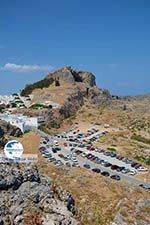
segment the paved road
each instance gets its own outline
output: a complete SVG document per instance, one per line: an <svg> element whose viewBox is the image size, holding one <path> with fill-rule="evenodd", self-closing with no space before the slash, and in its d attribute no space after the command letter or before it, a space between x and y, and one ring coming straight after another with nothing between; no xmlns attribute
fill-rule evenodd
<svg viewBox="0 0 150 225"><path fill-rule="evenodd" d="M120 176L122 181L128 182L128 183L139 186L139 184L148 184L141 180L129 175L120 173L121 172L114 171L101 165L102 164L97 164L91 161L86 158L84 158L79 155L77 155L78 163L82 168L85 163L89 163L91 167L91 169L94 168L98 168L102 171L106 171L110 173L110 175L116 174ZM133 169L130 164L126 164L123 162L114 158L108 157L110 156L105 156L103 153L93 152L94 156L95 155L111 163L116 164L120 166L125 166L126 168ZM52 152L50 147L49 150L50 152L53 156L55 158L58 160L60 160L64 163L66 163L66 161L59 157L58 154L62 154L65 156L71 154L70 148L68 147L61 146L61 152L55 153ZM65 140L60 138L59 138L48 135L43 132L39 130L34 131L41 137L45 137L46 136L50 139L49 144L53 144L54 140ZM85 150L86 149L76 147L75 149L84 150L84 152L92 153L92 152Z"/></svg>

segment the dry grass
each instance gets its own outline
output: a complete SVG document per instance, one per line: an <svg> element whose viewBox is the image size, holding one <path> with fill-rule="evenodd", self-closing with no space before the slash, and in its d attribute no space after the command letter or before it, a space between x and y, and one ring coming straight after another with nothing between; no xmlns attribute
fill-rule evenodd
<svg viewBox="0 0 150 225"><path fill-rule="evenodd" d="M132 211L134 214L135 210L136 202L140 199L147 199L149 196L149 192L144 190L140 188L134 187L122 182L113 181L100 175L92 173L92 172L85 169L77 168L72 169L60 168L56 167L51 164L47 164L45 160L41 159L39 165L41 173L52 177L54 181L54 183L66 189L72 193L76 200L76 204L79 211L79 220L85 225L105 225L110 223L114 218L117 212L122 208L121 214L124 214L125 212ZM130 213L127 212L126 219L130 219Z"/></svg>
<svg viewBox="0 0 150 225"><path fill-rule="evenodd" d="M25 134L21 137L17 139L22 143L22 144L24 148L24 153L27 154L37 154L38 152L39 145L40 141L40 139L35 133L31 132Z"/></svg>

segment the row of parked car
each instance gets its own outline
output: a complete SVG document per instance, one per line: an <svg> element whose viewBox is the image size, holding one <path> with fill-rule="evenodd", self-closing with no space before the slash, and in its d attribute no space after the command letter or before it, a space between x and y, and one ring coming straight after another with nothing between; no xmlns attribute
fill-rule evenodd
<svg viewBox="0 0 150 225"><path fill-rule="evenodd" d="M116 165L114 165L104 160L103 160L96 156L90 153L86 153L81 150L78 150L72 147L71 150L72 152L66 156L65 156L60 152L59 154L59 151L61 151L61 148L57 145L57 141L51 149L52 151L52 153L49 152L46 146L50 146L49 145L49 140L47 137L40 143L45 145L45 146L41 146L39 149L43 157L47 158L49 162L53 162L56 166L60 166L64 165L68 167L79 167L77 156L79 153L82 157L86 157L89 160L93 161L104 166L105 167L109 167L113 170L123 173L128 173L134 175L135 172L127 169L124 167L120 167ZM97 148L93 150L92 145L90 149L89 146L87 146L88 150L104 153L104 155L110 156L111 157L115 157L119 160L121 160L126 163L128 164L130 163L132 167L142 168L142 167L137 164L137 162L133 161L118 155L114 152L108 151L102 150L104 149ZM93 168L91 169L91 165L89 163L85 163L83 166L88 169L90 169L93 171L93 172L98 173L104 176L109 177L112 179L119 180L122 178L120 176L116 174L110 175L111 174L107 171L101 171L101 169L97 168ZM140 184L139 186L145 189L150 189L150 185L144 184ZM57 159L53 157L53 153L58 153L58 155L60 158L60 160ZM73 146L76 147L77 145ZM55 145L56 143L56 147Z"/></svg>
<svg viewBox="0 0 150 225"><path fill-rule="evenodd" d="M109 177L110 176L110 178L117 180L121 180L121 177L120 176L116 174L110 175L111 174L110 173L106 171L102 171L98 168L93 168L92 171L96 173L99 173L104 176ZM83 165L85 168L90 169L91 168L90 164L87 163Z"/></svg>
<svg viewBox="0 0 150 225"><path fill-rule="evenodd" d="M94 151L97 152L102 153L107 156L113 157L117 159L122 161L127 164L131 164L131 168L132 167L134 168L131 170L127 169L124 167L120 167L116 165L112 165L106 161L98 159L98 157L94 156L90 159L97 161L95 162L103 165L107 167L112 166L112 170L114 168L118 171L124 173L129 173L130 175L134 175L138 172L136 171L147 171L147 168L143 167L142 165L135 161L127 158L120 155L115 152L93 147L93 146L86 143L87 141L91 141L91 142L95 141L98 137L95 137L95 136L88 140L84 140L80 141L79 139L84 136L85 137L89 135L91 135L99 131L99 130L96 129L94 128L92 129L87 131L87 134L85 134L79 133L77 137L70 136L68 140L69 141L69 145L69 146L74 148L77 147L81 148L85 148L90 151ZM67 146L68 144L66 143L64 143L64 146ZM105 134L108 132L102 132Z"/></svg>
<svg viewBox="0 0 150 225"><path fill-rule="evenodd" d="M76 147L81 148L87 148L85 149L89 151L93 151L97 152L102 153L107 156L118 159L118 160L123 162L127 164L130 164L133 169L131 170L125 169L124 171L123 167L119 168L115 167L119 170L119 173L122 169L123 171L123 173L130 173L131 175L135 175L137 171L138 172L144 172L148 170L148 169L142 166L143 165L139 163L134 160L129 159L120 155L113 151L110 151L99 148L96 148L91 145L84 143L76 144L78 143L69 143L69 146L72 146L71 150L72 150ZM91 157L92 160L97 161L95 162L103 165L104 162L105 164L104 160L101 159L101 160L96 156L91 154L91 155L88 156ZM84 157L87 154L83 152L81 150L81 154L82 152ZM106 164L107 167L107 165L111 166L110 164ZM65 143L65 146L67 146L67 143ZM108 163L107 160L106 163Z"/></svg>
<svg viewBox="0 0 150 225"><path fill-rule="evenodd" d="M101 163L105 165L106 167L108 166L112 166L112 170L114 168L118 171L124 173L128 173L132 175L134 175L138 172L144 172L148 170L148 169L142 166L143 165L139 163L134 160L128 159L128 158L116 153L117 152L105 150L100 148L96 148L91 145L89 145L85 142L89 141L93 142L93 141L97 140L98 136L94 136L90 139L86 140L83 140L85 139L79 140L84 137L88 137L91 135L96 134L99 130L95 128L91 128L93 129L89 129L86 133L78 133L77 136L71 136L69 139L69 146L76 147L85 148L90 151L94 151L97 152L102 153L107 156L113 157L127 164L130 164L133 169L131 170L127 169L124 167L120 167L116 165L112 165L107 162L107 161L105 162L101 160L101 161L96 158L96 155L94 159L94 155L92 159L92 160L96 160L97 163ZM102 136L103 135L107 134L107 131L102 132ZM79 130L75 131L72 133L76 134ZM72 142L78 142L76 143L70 143ZM64 144L67 146L67 143Z"/></svg>
<svg viewBox="0 0 150 225"><path fill-rule="evenodd" d="M93 128L89 129L86 133L80 132L80 130L78 129L72 133L72 135L67 134L67 132L66 132L62 134L55 135L55 137L60 138L62 138L66 140L67 141L78 142L82 141L80 140L85 138L86 139L92 135L97 133L98 131L99 133L99 130L95 128ZM107 133L105 131L100 134L95 135L95 136L88 139L89 141L93 141L97 140L97 138L104 135L105 134Z"/></svg>
<svg viewBox="0 0 150 225"><path fill-rule="evenodd" d="M103 149L99 148L94 151L101 153L102 153L107 156L114 157L120 161L121 161L127 164L130 164L131 166L132 167L138 171L140 172L140 171L142 172L143 170L143 172L148 170L148 169L142 166L143 165L139 163L134 160L132 160L126 157L120 156L122 155L115 153L117 152L107 151Z"/></svg>
<svg viewBox="0 0 150 225"><path fill-rule="evenodd" d="M92 161L97 164L101 164L102 166L111 168L113 170L117 170L115 171L120 172L124 174L126 174L127 173L131 175L135 175L137 173L136 170L132 169L134 170L130 170L122 166L123 167L113 164L109 163L109 162L102 159L97 156L94 155L90 153L86 153L81 151L82 150L76 150L75 152L79 155L83 157L88 159L88 160ZM72 150L73 152L73 149Z"/></svg>

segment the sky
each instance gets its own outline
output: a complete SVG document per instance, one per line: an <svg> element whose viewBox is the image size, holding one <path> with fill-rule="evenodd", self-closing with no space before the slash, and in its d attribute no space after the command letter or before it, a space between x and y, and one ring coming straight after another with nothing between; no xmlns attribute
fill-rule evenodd
<svg viewBox="0 0 150 225"><path fill-rule="evenodd" d="M66 65L71 66L75 69L91 71L96 77L98 87L108 89L112 94L125 95L134 95L150 93L150 0L20 0L0 0L0 94L9 94L20 90L26 85L43 78L49 71L53 71Z"/></svg>

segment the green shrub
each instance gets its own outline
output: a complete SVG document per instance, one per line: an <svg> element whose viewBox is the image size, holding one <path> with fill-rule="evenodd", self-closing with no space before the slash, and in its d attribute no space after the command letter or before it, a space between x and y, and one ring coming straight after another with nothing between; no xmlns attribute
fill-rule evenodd
<svg viewBox="0 0 150 225"><path fill-rule="evenodd" d="M146 165L150 165L150 156L135 156L135 158L136 160L144 162Z"/></svg>
<svg viewBox="0 0 150 225"><path fill-rule="evenodd" d="M42 109L47 109L47 108L51 109L52 107L52 105L47 105L49 106L42 104L38 103L36 104L32 104L34 105L30 106L30 108L35 109L44 108Z"/></svg>
<svg viewBox="0 0 150 225"><path fill-rule="evenodd" d="M131 139L135 140L139 142L143 142L142 143L150 145L150 139L148 139L139 135L134 134L134 135L131 136Z"/></svg>
<svg viewBox="0 0 150 225"><path fill-rule="evenodd" d="M111 147L108 147L107 150L114 151L116 151L116 149Z"/></svg>
<svg viewBox="0 0 150 225"><path fill-rule="evenodd" d="M46 79L48 78L44 78L44 79L39 81L32 84L26 85L26 87L22 90L21 95L23 96L27 96L32 93L33 90L37 88L41 88L42 90L42 88L50 86L54 81L54 79L52 78Z"/></svg>

